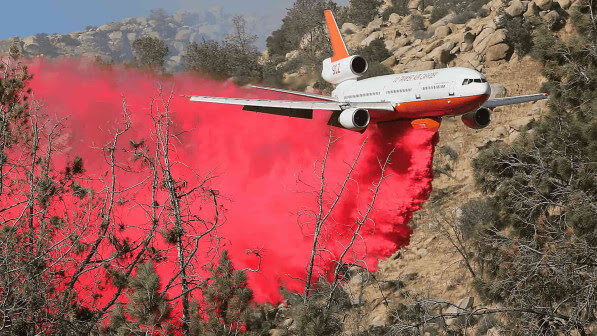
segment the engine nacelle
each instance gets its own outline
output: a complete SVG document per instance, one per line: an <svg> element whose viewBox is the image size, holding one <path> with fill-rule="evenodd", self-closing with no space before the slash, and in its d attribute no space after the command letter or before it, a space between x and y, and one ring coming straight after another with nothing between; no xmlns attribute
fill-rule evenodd
<svg viewBox="0 0 597 336"><path fill-rule="evenodd" d="M462 115L462 120L464 124L471 128L476 129L481 129L487 127L491 123L492 117L492 113L490 109L483 107L475 111Z"/></svg>
<svg viewBox="0 0 597 336"><path fill-rule="evenodd" d="M328 82L334 84L338 84L347 80L351 80L356 79L363 75L368 70L368 63L363 57L356 55L358 56L352 56L333 62L331 58L324 60L323 63L322 78Z"/></svg>
<svg viewBox="0 0 597 336"><path fill-rule="evenodd" d="M370 114L368 110L364 109L359 109L355 108L344 110L340 115L338 121L342 127L351 130L361 130L365 128L369 125L370 121Z"/></svg>

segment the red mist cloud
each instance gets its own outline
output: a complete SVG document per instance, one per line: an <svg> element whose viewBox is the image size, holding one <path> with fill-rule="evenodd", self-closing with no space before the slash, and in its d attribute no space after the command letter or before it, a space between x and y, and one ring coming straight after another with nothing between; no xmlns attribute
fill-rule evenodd
<svg viewBox="0 0 597 336"><path fill-rule="evenodd" d="M304 214L306 210L316 211L317 204L314 192L319 185L318 174L330 133L327 123L329 112L315 110L315 120L292 119L243 111L238 107L193 103L178 95L187 94L239 97L260 97L288 99L287 96L244 89L186 74L162 77L119 67L103 68L86 61L37 59L28 66L34 77L31 83L36 99L41 100L48 114L66 118L68 136L64 142L65 159L83 156L87 176L100 178L107 170L100 148L110 138L107 133L122 116L122 95L126 98L132 121L132 128L124 141L150 138L151 121L149 107L159 85L168 91L174 88L175 96L171 105L177 129L185 131L174 146L176 160L194 169L201 178L209 174L217 176L210 184L223 198L223 214L225 221L218 231L223 248L227 249L237 270L258 267L258 257L246 251L259 249L262 260L260 272L249 272L249 285L254 290L256 302L275 302L280 300L279 288L283 285L293 290L301 291L311 250L313 225ZM345 260L375 270L378 258L386 257L408 242L411 231L407 225L412 215L428 197L431 190L433 153L437 137L435 133L411 129L406 121L382 126L373 126L364 134L337 129L332 130L335 141L331 147L326 174L328 199L335 195L363 141L367 140L353 176L322 234L322 244L326 249L317 260L317 274L330 274L334 261L348 243L359 211L364 211L371 200L373 183L379 179L380 163L395 148L373 212ZM125 227L123 234L137 240L141 227L150 225L145 214L133 205L148 198L149 188L133 191L116 211L116 217ZM107 284L93 281L94 277L91 273L80 286L91 291L106 290ZM162 275L172 275L175 250L157 268ZM132 185L140 179L123 173L119 183L120 188ZM158 236L156 245L167 246L162 237ZM179 174L188 174L187 168L179 168Z"/></svg>

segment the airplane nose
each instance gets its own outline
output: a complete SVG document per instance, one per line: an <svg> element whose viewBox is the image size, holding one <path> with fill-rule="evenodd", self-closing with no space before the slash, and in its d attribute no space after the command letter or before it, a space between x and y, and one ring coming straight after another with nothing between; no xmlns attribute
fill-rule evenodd
<svg viewBox="0 0 597 336"><path fill-rule="evenodd" d="M490 84L486 82L485 84L484 82L484 90L483 94L486 95L490 96L491 94L491 88Z"/></svg>

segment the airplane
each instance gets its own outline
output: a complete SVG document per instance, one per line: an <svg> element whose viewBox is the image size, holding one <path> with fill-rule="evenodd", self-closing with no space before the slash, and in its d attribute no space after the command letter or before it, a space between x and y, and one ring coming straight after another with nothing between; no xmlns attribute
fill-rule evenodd
<svg viewBox="0 0 597 336"><path fill-rule="evenodd" d="M364 133L371 123L382 123L408 119L413 128L438 130L441 124L441 118L445 116L461 116L463 123L472 129L481 129L490 125L493 109L500 106L538 101L547 98L547 94L535 94L503 98L490 98L491 88L485 76L474 69L458 67L381 76L358 80L368 70L368 63L363 57L349 54L332 12L327 10L325 16L333 51L333 56L323 61L322 79L337 86L330 96L257 86L250 87L314 99L309 101L228 98L222 97L191 96L190 101L244 106L243 110L298 118L313 119L313 110L332 111L328 125Z"/></svg>

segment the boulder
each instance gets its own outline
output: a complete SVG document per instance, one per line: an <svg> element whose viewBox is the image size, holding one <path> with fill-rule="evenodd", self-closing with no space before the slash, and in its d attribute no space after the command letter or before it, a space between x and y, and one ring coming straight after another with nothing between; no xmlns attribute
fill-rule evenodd
<svg viewBox="0 0 597 336"><path fill-rule="evenodd" d="M192 33L192 31L187 29L183 29L181 30L180 30L176 33L175 40L180 41L189 41Z"/></svg>
<svg viewBox="0 0 597 336"><path fill-rule="evenodd" d="M366 281L364 278L362 273L359 273L351 277L349 282L349 286L353 288L359 288L363 287Z"/></svg>
<svg viewBox="0 0 597 336"><path fill-rule="evenodd" d="M174 49L178 52L176 53L182 54L185 50L185 43L181 42L182 41L177 41L173 43L173 45Z"/></svg>
<svg viewBox="0 0 597 336"><path fill-rule="evenodd" d="M397 50L402 47L407 46L410 42L411 41L407 38L405 37L401 37L394 40L394 41L392 49Z"/></svg>
<svg viewBox="0 0 597 336"><path fill-rule="evenodd" d="M388 324L388 320L387 316L380 315L376 315L372 320L369 326L371 330L379 330L385 328Z"/></svg>
<svg viewBox="0 0 597 336"><path fill-rule="evenodd" d="M452 33L452 29L448 26L441 26L437 28L436 27L434 34L435 37L438 38L443 38L448 36Z"/></svg>
<svg viewBox="0 0 597 336"><path fill-rule="evenodd" d="M468 52L472 50L473 49L473 45L472 44L462 43L461 48L460 46L460 51L463 52Z"/></svg>
<svg viewBox="0 0 597 336"><path fill-rule="evenodd" d="M553 4L553 0L534 0L535 4L542 10L550 10Z"/></svg>
<svg viewBox="0 0 597 336"><path fill-rule="evenodd" d="M400 15L396 13L392 13L389 17L388 21L392 24L397 24L401 21L401 17Z"/></svg>
<svg viewBox="0 0 597 336"><path fill-rule="evenodd" d="M394 49L394 40L384 40L384 42L386 49L390 51Z"/></svg>
<svg viewBox="0 0 597 336"><path fill-rule="evenodd" d="M492 34L488 37L486 43L486 47L489 47L500 43L504 43L505 39L507 38L505 29L499 29Z"/></svg>
<svg viewBox="0 0 597 336"><path fill-rule="evenodd" d="M517 131L521 131L524 127L525 128L535 120L533 116L528 116L516 119L515 119L509 122L510 127Z"/></svg>
<svg viewBox="0 0 597 336"><path fill-rule="evenodd" d="M555 29L560 23L561 16L560 15L557 11L553 10L546 13L543 17L543 19L548 25L551 29Z"/></svg>
<svg viewBox="0 0 597 336"><path fill-rule="evenodd" d="M391 56L385 60L381 62L381 64L389 68L393 67L396 63L397 60L395 55L393 55Z"/></svg>
<svg viewBox="0 0 597 336"><path fill-rule="evenodd" d="M386 29L382 31L384 40L388 40L392 41L395 40L400 35L399 31L395 29Z"/></svg>
<svg viewBox="0 0 597 336"><path fill-rule="evenodd" d="M398 59L402 59L403 56L413 48L412 46L408 45L407 46L401 47L395 50L394 53L397 57Z"/></svg>
<svg viewBox="0 0 597 336"><path fill-rule="evenodd" d="M436 40L436 41L430 44L429 44L422 49L422 52L425 54L429 54L430 52L443 44L443 41L441 40Z"/></svg>
<svg viewBox="0 0 597 336"><path fill-rule="evenodd" d="M269 335L272 336L282 336L287 335L287 331L283 329L273 329L269 330Z"/></svg>
<svg viewBox="0 0 597 336"><path fill-rule="evenodd" d="M474 304L474 297L470 296L460 300L456 305L451 305L446 309L445 314L464 314L468 310L472 308ZM457 317L449 317L445 319L446 325L450 326L454 324L458 319Z"/></svg>
<svg viewBox="0 0 597 336"><path fill-rule="evenodd" d="M494 129L494 136L498 138L503 138L509 135L509 133L508 129L504 126L499 126Z"/></svg>
<svg viewBox="0 0 597 336"><path fill-rule="evenodd" d="M494 61L501 60L506 58L510 50L510 46L509 45L504 43L501 43L487 48L485 55L485 60L488 61Z"/></svg>
<svg viewBox="0 0 597 336"><path fill-rule="evenodd" d="M423 1L421 0L410 0L408 6L410 10L418 10L422 5Z"/></svg>
<svg viewBox="0 0 597 336"><path fill-rule="evenodd" d="M366 30L368 32L372 32L380 29L382 24L383 24L383 21L381 17L377 17L367 25Z"/></svg>
<svg viewBox="0 0 597 336"><path fill-rule="evenodd" d="M515 17L518 16L522 15L526 10L526 6L519 0L513 0L510 6L506 8L505 12L511 16Z"/></svg>
<svg viewBox="0 0 597 336"><path fill-rule="evenodd" d="M485 27L477 36L473 44L474 48L477 52L483 51L485 49L484 48L479 51L478 46L484 42L486 38L487 38L496 31L495 30L495 29L491 27Z"/></svg>
<svg viewBox="0 0 597 336"><path fill-rule="evenodd" d="M491 94L490 98L498 98L505 97L507 93L507 91L503 84L499 83L494 83L496 84L491 84Z"/></svg>
<svg viewBox="0 0 597 336"><path fill-rule="evenodd" d="M287 318L287 319L283 321L282 325L284 328L288 328L294 323L294 319L290 318Z"/></svg>
<svg viewBox="0 0 597 336"><path fill-rule="evenodd" d="M435 62L430 60L431 61L421 61L416 63L410 70L411 71L418 71L431 70L435 68Z"/></svg>
<svg viewBox="0 0 597 336"><path fill-rule="evenodd" d="M138 36L136 33L128 33L126 36L129 41L132 42L136 40Z"/></svg>
<svg viewBox="0 0 597 336"><path fill-rule="evenodd" d="M373 40L383 37L383 33L379 31L378 31L371 33L369 36L362 41L361 41L360 45L364 47L367 46L369 46Z"/></svg>
<svg viewBox="0 0 597 336"><path fill-rule="evenodd" d="M342 34L349 34L354 33L359 30L359 27L357 25L348 22L343 24L341 30Z"/></svg>
<svg viewBox="0 0 597 336"><path fill-rule="evenodd" d="M528 4L527 11L522 15L526 18L532 17L537 15L539 13L539 9L535 3L532 2Z"/></svg>
<svg viewBox="0 0 597 336"><path fill-rule="evenodd" d="M452 56L451 51L453 47L454 49L455 42L449 42L440 46L435 49L429 54L428 58L433 60L438 64L444 65L448 63L450 60Z"/></svg>
<svg viewBox="0 0 597 336"><path fill-rule="evenodd" d="M120 31L116 31L109 33L108 36L111 40L119 40L123 38L123 33Z"/></svg>

